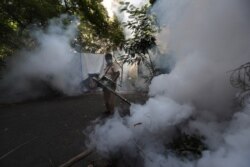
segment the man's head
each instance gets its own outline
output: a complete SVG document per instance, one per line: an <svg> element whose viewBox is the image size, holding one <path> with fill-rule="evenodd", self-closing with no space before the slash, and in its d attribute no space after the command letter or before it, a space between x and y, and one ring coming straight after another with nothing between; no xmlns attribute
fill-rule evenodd
<svg viewBox="0 0 250 167"><path fill-rule="evenodd" d="M112 54L108 53L105 55L105 59L107 63L107 64L111 64L112 62Z"/></svg>

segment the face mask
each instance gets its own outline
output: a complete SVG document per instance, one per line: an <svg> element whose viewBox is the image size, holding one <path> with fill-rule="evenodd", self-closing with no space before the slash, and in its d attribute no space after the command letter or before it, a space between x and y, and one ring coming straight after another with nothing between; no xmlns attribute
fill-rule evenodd
<svg viewBox="0 0 250 167"><path fill-rule="evenodd" d="M111 64L112 63L112 59L108 59L107 62L107 64Z"/></svg>

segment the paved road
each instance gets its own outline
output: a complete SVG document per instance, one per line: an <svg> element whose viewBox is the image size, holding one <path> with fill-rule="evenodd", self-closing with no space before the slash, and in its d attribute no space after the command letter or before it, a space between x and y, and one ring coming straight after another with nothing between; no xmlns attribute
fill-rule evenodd
<svg viewBox="0 0 250 167"><path fill-rule="evenodd" d="M100 94L90 94L82 96L39 101L31 102L27 102L20 104L4 105L0 106L0 167L42 167L57 166L84 150L85 146L85 139L86 137L82 131L95 119L100 116L104 110L103 99ZM131 94L125 96L132 101L140 101L146 97L139 95ZM75 165L75 167L86 166L86 162L82 161Z"/></svg>

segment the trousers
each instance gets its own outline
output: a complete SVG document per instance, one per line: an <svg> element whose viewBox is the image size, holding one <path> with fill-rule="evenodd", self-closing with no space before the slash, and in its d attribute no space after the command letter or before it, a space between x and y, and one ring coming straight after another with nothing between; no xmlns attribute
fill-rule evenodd
<svg viewBox="0 0 250 167"><path fill-rule="evenodd" d="M107 112L112 113L114 112L115 104L115 95L106 89L104 87L103 92L105 105ZM112 86L112 89L115 90L115 88L116 87Z"/></svg>

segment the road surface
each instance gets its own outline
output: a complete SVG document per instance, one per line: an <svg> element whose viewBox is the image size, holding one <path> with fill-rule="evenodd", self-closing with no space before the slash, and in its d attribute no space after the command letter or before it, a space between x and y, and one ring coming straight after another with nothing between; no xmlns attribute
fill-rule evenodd
<svg viewBox="0 0 250 167"><path fill-rule="evenodd" d="M58 166L67 160L81 152L85 149L85 142L86 136L83 132L91 123L92 121L101 116L103 111L105 110L102 95L100 94L88 94L76 97L67 97L47 100L28 102L16 104L0 105L0 167L50 167ZM126 97L133 102L142 102L145 96L137 94L127 94ZM89 162L81 161L73 167L84 167ZM119 99L116 105L120 104Z"/></svg>

